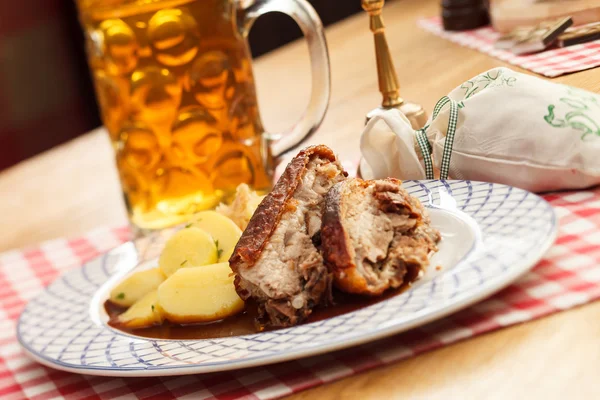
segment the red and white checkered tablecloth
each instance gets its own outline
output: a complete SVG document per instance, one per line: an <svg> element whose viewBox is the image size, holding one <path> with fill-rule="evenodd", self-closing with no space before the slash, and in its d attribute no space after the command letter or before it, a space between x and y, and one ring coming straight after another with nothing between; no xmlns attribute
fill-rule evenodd
<svg viewBox="0 0 600 400"><path fill-rule="evenodd" d="M0 255L0 399L101 398L154 398L273 399L396 361L492 330L537 318L600 298L600 187L592 190L552 194L544 196L555 208L561 220L558 240L543 260L529 273L517 282L489 299L456 314L425 326L387 339L329 354L275 365L222 373L177 377L153 378L108 378L77 375L44 367L26 357L20 349L15 337L16 321L26 302L31 299L63 271L73 268L128 239L129 233L127 228L97 230L77 239L56 239L28 249L10 251Z"/></svg>
<svg viewBox="0 0 600 400"><path fill-rule="evenodd" d="M554 48L542 52L520 56L506 50L494 49L494 42L501 35L490 26L472 30L455 32L448 32L443 29L441 18L433 17L417 21L419 25L426 30L460 45L468 47L490 55L506 62L548 77L554 77L569 73L580 71L600 66L600 40L592 41L587 43L561 48Z"/></svg>

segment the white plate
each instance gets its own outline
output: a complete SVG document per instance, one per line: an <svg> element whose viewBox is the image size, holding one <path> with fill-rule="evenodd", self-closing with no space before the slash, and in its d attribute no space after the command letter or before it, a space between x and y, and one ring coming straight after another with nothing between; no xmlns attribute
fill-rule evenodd
<svg viewBox="0 0 600 400"><path fill-rule="evenodd" d="M409 290L390 299L353 312L317 322L275 331L236 337L206 340L151 340L127 335L106 326L107 317L102 306L112 285L141 263L147 265L160 251L165 234L135 244L129 242L62 276L28 304L19 319L17 330L18 338L25 351L42 364L58 369L85 374L113 376L156 376L206 373L262 365L319 354L379 339L419 326L457 311L486 297L506 286L535 265L555 240L557 225L555 214L549 204L534 194L508 186L468 181L406 181L403 186L413 195L417 197L429 208L433 225L441 231L443 239L426 275Z"/></svg>

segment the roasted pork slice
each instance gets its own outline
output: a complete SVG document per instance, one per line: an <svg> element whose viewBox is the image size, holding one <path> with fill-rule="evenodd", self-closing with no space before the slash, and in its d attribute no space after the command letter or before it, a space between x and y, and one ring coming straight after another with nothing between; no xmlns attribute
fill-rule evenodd
<svg viewBox="0 0 600 400"><path fill-rule="evenodd" d="M425 209L417 199L409 195L401 186L401 181L390 178L381 180L365 181L358 179L348 179L335 185L327 194L324 206L321 232L323 257L334 276L334 283L341 291L375 296L379 295L389 288L397 288L416 279L428 264L430 252L437 250L436 244L440 239L439 232L430 226L430 221Z"/></svg>
<svg viewBox="0 0 600 400"><path fill-rule="evenodd" d="M229 261L235 276L236 291L244 301L251 298L258 304L258 323L278 327L292 326L301 322L309 315L314 307L330 299L332 278L319 251L322 207L325 195L334 184L345 179L346 174L332 151L327 146L313 146L302 151L291 161L271 192L260 204L250 220Z"/></svg>

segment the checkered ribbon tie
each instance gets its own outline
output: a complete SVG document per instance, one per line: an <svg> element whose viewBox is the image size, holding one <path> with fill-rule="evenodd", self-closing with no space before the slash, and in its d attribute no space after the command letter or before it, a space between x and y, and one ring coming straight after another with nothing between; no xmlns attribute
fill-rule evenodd
<svg viewBox="0 0 600 400"><path fill-rule="evenodd" d="M432 116L432 121L436 119L441 111L448 105L450 109L449 118L444 147L440 168L440 179L444 180L448 179L452 152L458 117L458 113L459 107L457 102L447 96L443 96L436 104ZM430 125L429 123L425 127L417 131L415 136L425 164L426 179L434 179L434 172L431 154L433 149L426 136L426 131Z"/></svg>

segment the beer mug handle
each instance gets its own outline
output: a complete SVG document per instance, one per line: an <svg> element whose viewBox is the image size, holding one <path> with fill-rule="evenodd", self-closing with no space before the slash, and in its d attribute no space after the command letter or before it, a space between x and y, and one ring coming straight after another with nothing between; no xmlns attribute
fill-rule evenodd
<svg viewBox="0 0 600 400"><path fill-rule="evenodd" d="M272 155L278 156L294 148L314 133L321 123L326 113L330 97L330 66L327 46L321 20L312 6L305 0L258 0L251 2L240 0L237 3L239 7L236 19L242 34L246 37L254 22L259 16L271 12L280 12L288 15L294 19L307 39L312 72L312 90L309 104L301 119L287 132L282 134L267 133L267 138L272 142ZM250 5L244 7L245 3Z"/></svg>

